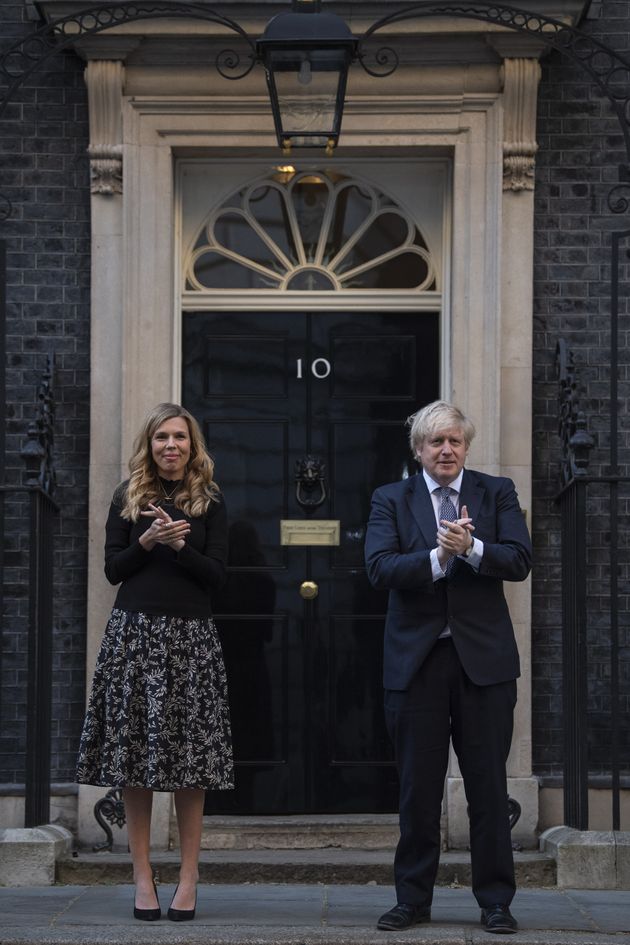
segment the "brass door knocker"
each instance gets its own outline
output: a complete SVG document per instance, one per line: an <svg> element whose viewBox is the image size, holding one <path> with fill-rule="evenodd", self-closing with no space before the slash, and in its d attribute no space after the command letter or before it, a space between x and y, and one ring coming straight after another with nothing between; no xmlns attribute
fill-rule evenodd
<svg viewBox="0 0 630 945"><path fill-rule="evenodd" d="M327 496L325 481L326 466L320 458L311 454L307 455L297 460L295 469L296 497L298 504L307 511L312 511L323 503Z"/></svg>

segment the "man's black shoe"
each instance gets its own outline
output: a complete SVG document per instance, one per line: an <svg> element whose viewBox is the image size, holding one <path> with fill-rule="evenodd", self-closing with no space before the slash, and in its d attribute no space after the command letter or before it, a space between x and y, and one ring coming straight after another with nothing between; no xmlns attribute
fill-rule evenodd
<svg viewBox="0 0 630 945"><path fill-rule="evenodd" d="M421 923L430 921L431 917L431 913L430 908L422 906L400 903L380 917L377 923L377 928L382 930L401 931Z"/></svg>
<svg viewBox="0 0 630 945"><path fill-rule="evenodd" d="M507 934L516 932L518 928L517 922L512 915L508 907L504 905L498 904L481 911L481 924L489 932L501 934Z"/></svg>

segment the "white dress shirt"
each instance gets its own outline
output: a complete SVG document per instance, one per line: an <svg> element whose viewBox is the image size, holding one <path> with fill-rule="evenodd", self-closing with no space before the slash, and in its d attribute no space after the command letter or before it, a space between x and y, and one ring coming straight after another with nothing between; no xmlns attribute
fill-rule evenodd
<svg viewBox="0 0 630 945"><path fill-rule="evenodd" d="M433 505L437 529L440 528L439 514L441 503L440 496L435 492L443 487L436 482L423 470L422 474L430 494ZM483 555L483 541L473 536L473 548L468 556L460 555L458 556L477 572ZM451 500L459 516L459 501L464 469L462 469L457 477L447 486L451 491ZM446 576L446 572L441 566L438 558L437 547L431 550L430 556L433 580L436 581L442 579Z"/></svg>

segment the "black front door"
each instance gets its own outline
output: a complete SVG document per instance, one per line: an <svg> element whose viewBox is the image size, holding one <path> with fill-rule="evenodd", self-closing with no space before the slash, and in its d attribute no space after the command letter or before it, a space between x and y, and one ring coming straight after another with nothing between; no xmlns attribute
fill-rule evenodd
<svg viewBox="0 0 630 945"><path fill-rule="evenodd" d="M363 545L372 489L415 472L402 420L410 413L439 395L439 317L435 314L295 313L186 313L184 320L183 403L201 421L226 501L230 523L230 563L228 583L214 604L227 667L236 765L237 791L208 793L205 812L276 813L305 812L387 812L397 808L397 781L382 712L382 635L386 596L370 588L363 566ZM339 544L295 544L299 541L329 541L338 522ZM305 538L295 537L305 522L319 523L325 538L311 525ZM307 474L297 483L296 469Z"/></svg>

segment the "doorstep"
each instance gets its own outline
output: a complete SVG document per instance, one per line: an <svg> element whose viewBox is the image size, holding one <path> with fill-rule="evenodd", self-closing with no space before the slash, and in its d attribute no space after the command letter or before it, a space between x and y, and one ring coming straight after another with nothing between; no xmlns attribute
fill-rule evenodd
<svg viewBox="0 0 630 945"><path fill-rule="evenodd" d="M312 849L306 850L277 850L228 850L202 851L200 862L200 882L210 884L243 884L252 883L289 884L390 885L393 881L393 850ZM57 861L56 883L77 885L132 883L131 859L128 853L96 853L80 852ZM515 868L518 887L554 887L556 883L556 866L554 858L542 852L515 852ZM449 851L441 855L437 885L454 887L470 886L470 855L464 851ZM178 851L152 854L152 861L159 883L177 883L179 864Z"/></svg>

